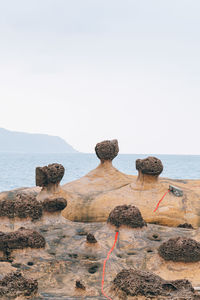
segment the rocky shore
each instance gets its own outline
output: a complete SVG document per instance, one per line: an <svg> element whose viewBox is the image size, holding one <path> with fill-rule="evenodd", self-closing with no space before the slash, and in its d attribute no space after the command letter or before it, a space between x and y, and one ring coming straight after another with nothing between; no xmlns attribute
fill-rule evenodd
<svg viewBox="0 0 200 300"><path fill-rule="evenodd" d="M55 164L36 168L36 187L30 189L26 188L0 193L0 299L105 299L104 293L112 299L200 299L198 291L200 287L200 204L199 200L200 192L198 181L171 180L166 178L159 178L163 168L162 162L153 156L136 162L138 177L124 174L112 167L112 161L119 151L118 142L115 140L98 143L95 148L100 164L97 168L78 180L61 186L60 182L65 172L63 165ZM116 245L112 249L115 237L118 231ZM105 266L104 284L102 288L102 277ZM112 251L105 265L105 259L111 249Z"/></svg>

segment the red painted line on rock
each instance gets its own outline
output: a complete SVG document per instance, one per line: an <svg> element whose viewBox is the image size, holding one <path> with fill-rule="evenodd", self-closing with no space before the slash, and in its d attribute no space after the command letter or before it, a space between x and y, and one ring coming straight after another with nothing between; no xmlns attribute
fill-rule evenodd
<svg viewBox="0 0 200 300"><path fill-rule="evenodd" d="M162 197L157 204L157 205L153 212L157 212L156 211L158 208L162 200L164 199L168 192L170 192L170 190L168 190Z"/></svg>
<svg viewBox="0 0 200 300"><path fill-rule="evenodd" d="M107 257L104 261L103 270L102 282L101 289L102 294L108 299L111 300L113 300L105 294L103 288L104 284L104 280L105 272L106 263L109 259L109 257L111 253L114 249L116 244L119 232L117 231L115 235L115 239L114 243L112 247L108 253Z"/></svg>

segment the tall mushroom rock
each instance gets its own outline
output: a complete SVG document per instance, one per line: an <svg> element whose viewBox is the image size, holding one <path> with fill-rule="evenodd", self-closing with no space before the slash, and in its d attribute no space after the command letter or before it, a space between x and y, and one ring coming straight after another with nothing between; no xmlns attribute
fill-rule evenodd
<svg viewBox="0 0 200 300"><path fill-rule="evenodd" d="M61 164L53 163L55 164L50 164L47 166L41 167L37 167L36 170L36 186L38 186L42 187L42 189L38 195L36 200L42 201L43 207L44 210L48 212L53 212L63 210L67 205L67 198L68 196L66 192L61 188L60 183L64 175L65 170L63 166Z"/></svg>
<svg viewBox="0 0 200 300"><path fill-rule="evenodd" d="M161 173L162 173L163 169L163 165L160 159L151 156L144 159L137 159L136 162L136 168L138 171L137 185L141 184L144 187L149 184L153 184L158 182L158 178Z"/></svg>
<svg viewBox="0 0 200 300"><path fill-rule="evenodd" d="M101 161L99 165L93 170L81 178L72 182L68 183L62 187L63 189L68 192L71 196L68 207L63 211L63 216L73 221L89 222L96 221L102 221L102 216L99 220L98 213L92 209L92 204L95 200L98 195L102 195L110 191L117 190L123 186L127 185L134 180L135 180L135 176L127 175L121 172L115 168L112 164L112 160L118 155L119 149L118 145L118 141L116 140L108 140L97 143L95 147L95 151L97 156ZM102 208L98 208L99 212Z"/></svg>
<svg viewBox="0 0 200 300"><path fill-rule="evenodd" d="M106 140L102 142L96 144L95 151L97 156L101 161L101 163L110 162L117 156L119 151L118 142L115 138L114 140L108 141L110 140Z"/></svg>

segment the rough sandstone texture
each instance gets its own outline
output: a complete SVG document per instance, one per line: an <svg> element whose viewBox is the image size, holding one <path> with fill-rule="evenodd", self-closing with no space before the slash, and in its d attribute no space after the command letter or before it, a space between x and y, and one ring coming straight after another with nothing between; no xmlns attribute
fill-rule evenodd
<svg viewBox="0 0 200 300"><path fill-rule="evenodd" d="M153 176L157 176L161 174L163 170L163 165L160 159L159 159L155 157L148 157L144 159L137 159L136 162L136 169L142 173L142 174L153 175Z"/></svg>
<svg viewBox="0 0 200 300"><path fill-rule="evenodd" d="M122 205L114 208L109 215L107 222L119 228L120 226L125 225L132 228L142 228L140 227L146 226L146 222L144 221L142 216L138 208L134 206L130 205Z"/></svg>
<svg viewBox="0 0 200 300"><path fill-rule="evenodd" d="M97 241L93 234L89 233L88 233L86 238L87 242L93 244L97 243Z"/></svg>
<svg viewBox="0 0 200 300"><path fill-rule="evenodd" d="M119 151L118 142L115 138L115 140L108 141L110 140L103 141L99 143L98 142L95 148L95 151L98 158L102 161L108 160L112 161L118 154Z"/></svg>
<svg viewBox="0 0 200 300"><path fill-rule="evenodd" d="M200 243L192 239L188 238L185 238L180 237L176 238L170 239L166 242L165 242L159 247L158 252L161 257L168 261L169 260L176 262L195 262L200 261Z"/></svg>
<svg viewBox="0 0 200 300"><path fill-rule="evenodd" d="M0 232L0 250L7 253L15 249L22 249L30 247L31 248L44 248L45 246L45 239L41 234L36 231L28 229L21 227L20 229L14 232L6 233Z"/></svg>
<svg viewBox="0 0 200 300"><path fill-rule="evenodd" d="M35 196L34 194L22 193L17 193L15 198L10 198L12 199L7 198L1 201L0 202L0 217L2 217L6 216L9 218L19 217L20 218L25 218L29 217L33 220L36 220L41 218L42 214L42 204L38 201L37 201Z"/></svg>
<svg viewBox="0 0 200 300"><path fill-rule="evenodd" d="M134 269L124 269L118 273L113 282L114 284L114 289L123 291L127 296L143 296L152 298L158 296L170 297L172 299L180 299L177 297L184 297L184 299L194 299L195 294L191 283L187 280L183 279L184 280L167 281L156 275L150 272L143 271Z"/></svg>
<svg viewBox="0 0 200 300"><path fill-rule="evenodd" d="M44 211L51 212L55 212L63 210L67 205L67 200L64 200L66 199L59 197L61 198L50 199L48 198L43 201L42 204Z"/></svg>
<svg viewBox="0 0 200 300"><path fill-rule="evenodd" d="M31 279L26 279L19 271L8 274L4 278L0 280L0 296L3 297L8 297L8 299L12 299L12 298L16 299L17 296L29 296L36 293L38 289L38 285L37 280Z"/></svg>
<svg viewBox="0 0 200 300"><path fill-rule="evenodd" d="M50 184L59 184L62 179L64 175L65 170L63 166L61 164L53 163L55 164L50 164L47 166L41 167L37 167L36 170L36 186L44 187L49 185Z"/></svg>

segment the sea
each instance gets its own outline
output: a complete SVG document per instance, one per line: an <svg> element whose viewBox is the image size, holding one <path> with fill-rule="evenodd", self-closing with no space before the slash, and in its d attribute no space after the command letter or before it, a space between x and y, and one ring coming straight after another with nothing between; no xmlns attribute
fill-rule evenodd
<svg viewBox="0 0 200 300"><path fill-rule="evenodd" d="M45 154L5 153L0 153L0 192L21 187L30 187L35 186L35 168L39 166L44 166L53 163L61 163L65 168L65 174L61 184L63 184L77 179L83 176L93 169L97 167L99 163L99 161L95 154L76 153L74 154ZM163 173L160 176L176 179L200 179L200 155L169 155L151 154L151 156L155 156L162 160L164 167ZM136 175L137 171L135 167L135 159L148 157L148 154L119 154L113 161L113 165L122 172L129 174Z"/></svg>

